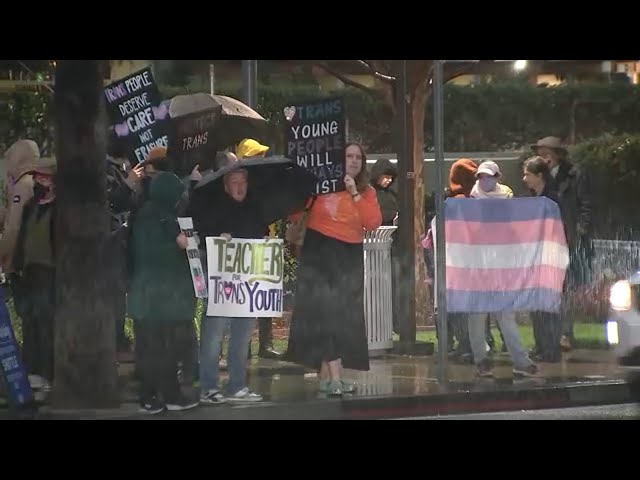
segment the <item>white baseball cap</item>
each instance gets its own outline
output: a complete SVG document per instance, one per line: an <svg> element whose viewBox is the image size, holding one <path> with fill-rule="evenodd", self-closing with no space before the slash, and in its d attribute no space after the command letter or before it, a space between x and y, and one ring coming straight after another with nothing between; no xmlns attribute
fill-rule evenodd
<svg viewBox="0 0 640 480"><path fill-rule="evenodd" d="M486 161L481 163L476 173L476 178L481 174L485 174L491 176L501 176L500 169L496 163L492 161Z"/></svg>

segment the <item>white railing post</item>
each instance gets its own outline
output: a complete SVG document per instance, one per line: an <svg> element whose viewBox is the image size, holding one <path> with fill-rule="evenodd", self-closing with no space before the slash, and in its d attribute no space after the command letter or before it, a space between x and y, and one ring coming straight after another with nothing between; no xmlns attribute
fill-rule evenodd
<svg viewBox="0 0 640 480"><path fill-rule="evenodd" d="M394 226L384 227L366 233L364 241L364 305L368 344L370 357L393 348L393 329L392 318L393 314L392 279L391 246L393 241L392 234L398 228Z"/></svg>

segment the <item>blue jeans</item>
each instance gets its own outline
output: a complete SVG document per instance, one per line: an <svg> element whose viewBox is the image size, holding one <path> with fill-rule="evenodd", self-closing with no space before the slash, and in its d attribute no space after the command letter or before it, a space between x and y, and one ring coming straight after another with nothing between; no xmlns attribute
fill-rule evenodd
<svg viewBox="0 0 640 480"><path fill-rule="evenodd" d="M234 394L247 386L247 371L249 343L256 324L255 318L206 317L202 319L200 347L201 351L200 366L200 380L202 392L213 390L219 390L219 363L223 340L226 329L230 326L230 336L227 362L229 377L228 392Z"/></svg>
<svg viewBox="0 0 640 480"><path fill-rule="evenodd" d="M522 344L518 326L515 318L515 314L511 312L496 313L496 316L499 326L515 367L520 368L525 368L533 364ZM486 345L486 323L487 313L483 314L469 314L468 319L469 337L475 364L478 365L487 357Z"/></svg>

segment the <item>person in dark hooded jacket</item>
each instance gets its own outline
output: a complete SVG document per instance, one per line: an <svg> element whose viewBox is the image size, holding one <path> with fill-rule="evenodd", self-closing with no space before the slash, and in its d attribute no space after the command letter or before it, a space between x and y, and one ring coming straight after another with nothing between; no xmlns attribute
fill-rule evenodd
<svg viewBox="0 0 640 480"><path fill-rule="evenodd" d="M388 159L380 158L374 165L371 170L371 183L376 191L378 202L381 209L383 219L382 226L392 226L399 208L397 185L395 181L397 174L397 169Z"/></svg>
<svg viewBox="0 0 640 480"><path fill-rule="evenodd" d="M587 171L570 162L568 152L559 137L546 137L531 145L533 152L547 161L553 181L555 192L558 199L570 253L570 261L565 284L565 293L562 304L562 336L559 342L564 350L570 350L574 341L573 317L570 313L571 305L571 293L590 283L590 275L593 252L592 240L593 232L593 203L590 177Z"/></svg>
<svg viewBox="0 0 640 480"><path fill-rule="evenodd" d="M189 265L185 252L188 238L181 232L176 215L177 207L185 188L181 180L170 172L159 172L150 184L148 199L137 214L136 221L132 228L130 245L134 264L129 293L129 313L134 319L141 386L140 404L142 410L149 413L157 413L165 410L183 410L195 407L199 403L185 398L181 392L177 374L179 357L176 331L186 321L192 321L196 305Z"/></svg>

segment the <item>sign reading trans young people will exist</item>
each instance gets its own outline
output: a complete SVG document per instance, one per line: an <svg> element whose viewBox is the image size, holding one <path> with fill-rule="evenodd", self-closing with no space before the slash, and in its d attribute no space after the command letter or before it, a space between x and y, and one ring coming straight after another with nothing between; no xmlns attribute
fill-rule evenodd
<svg viewBox="0 0 640 480"><path fill-rule="evenodd" d="M167 105L161 102L161 97L150 68L146 68L107 86L104 90L109 118L116 135L126 146L126 150L131 164L135 165L147 159L150 150L157 146L168 147L168 137L164 120L170 118Z"/></svg>
<svg viewBox="0 0 640 480"><path fill-rule="evenodd" d="M316 194L326 194L344 190L345 162L346 122L343 98L331 98L317 101L289 106L284 109L285 118L287 122L286 133L286 157L295 161L300 166L314 173L318 179L315 190Z"/></svg>
<svg viewBox="0 0 640 480"><path fill-rule="evenodd" d="M206 237L208 272L208 297L207 316L234 317L282 317L283 307L283 278L284 268L282 239L233 239L229 241L220 237Z"/></svg>

